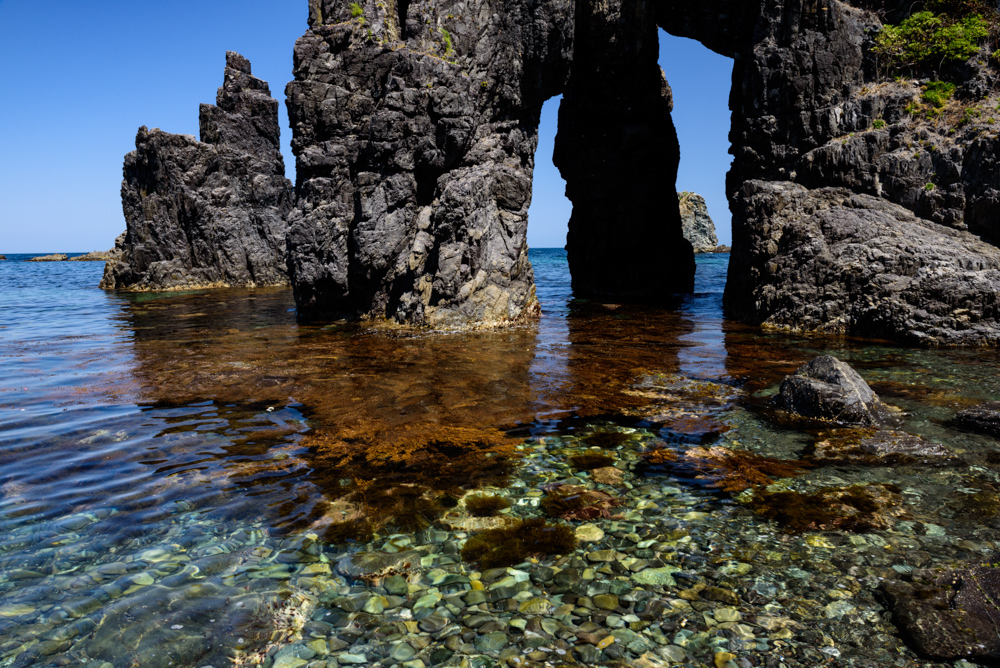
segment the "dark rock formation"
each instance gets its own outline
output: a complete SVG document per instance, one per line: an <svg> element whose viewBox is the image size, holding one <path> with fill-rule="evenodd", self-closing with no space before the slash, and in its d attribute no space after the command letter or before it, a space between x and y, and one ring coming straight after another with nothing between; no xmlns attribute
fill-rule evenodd
<svg viewBox="0 0 1000 668"><path fill-rule="evenodd" d="M887 598L895 622L902 632L908 636L917 652L925 658L941 661L965 660L988 665L999 665L1000 657L1000 570L994 565L975 565L964 569L946 570L919 570L914 572L910 582L895 580L884 581L879 589Z"/></svg>
<svg viewBox="0 0 1000 668"><path fill-rule="evenodd" d="M820 356L796 370L795 374L786 377L781 383L779 393L774 400L776 406L802 416L841 423L868 426L883 424L888 416L888 409L857 372L845 363L832 356Z"/></svg>
<svg viewBox="0 0 1000 668"><path fill-rule="evenodd" d="M565 0L518 0L500 7L487 0L464 3L362 3L354 14L347 3L313 2L308 33L296 45L295 81L287 87L298 166L298 205L290 220L289 249L293 284L300 313L307 317L367 316L442 327L515 322L538 312L525 239L539 113L545 99L566 92L556 155L575 205L568 251L576 288L580 294L660 300L669 292L691 289L694 262L679 230L679 214L661 201L662 184L674 182L678 148L669 117L670 93L656 64L656 19L650 6L616 2L594 14ZM569 79L571 55L575 74Z"/></svg>
<svg viewBox="0 0 1000 668"><path fill-rule="evenodd" d="M291 276L300 316L321 318L366 316L443 327L516 322L538 312L525 234L541 102L559 91L567 75L573 23L572 5L568 2L520 1L496 9L487 2L397 3L362 2L353 17L348 3L323 0L311 3L309 31L295 44L295 79L287 89L297 165L298 206L291 215L288 241Z"/></svg>
<svg viewBox="0 0 1000 668"><path fill-rule="evenodd" d="M818 465L845 465L888 466L902 464L922 464L937 465L956 464L961 461L942 445L926 441L918 436L891 430L851 429L839 429L827 434L813 445L809 460Z"/></svg>
<svg viewBox="0 0 1000 668"><path fill-rule="evenodd" d="M983 52L951 73L971 84L958 87L966 99L954 102L937 121L922 110L918 80L893 81L888 67L872 54L872 36L887 20L898 21L920 8L891 0L876 0L850 5L833 0L808 3L765 3L754 9L752 47L736 63L732 99L735 161L727 183L733 212L733 253L725 301L727 314L748 322L798 330L818 330L931 344L995 344L1000 327L994 305L1000 285L995 269L1000 258L996 248L960 231L966 229L986 234L997 222L997 143L987 113L955 126L963 107L996 108L996 73Z"/></svg>
<svg viewBox="0 0 1000 668"><path fill-rule="evenodd" d="M559 124L553 159L567 185L565 194L573 204L566 246L574 296L655 302L693 289L694 263L690 243L683 237L679 211L663 193L664 185L675 183L681 153L670 113L673 108L672 92L657 63L658 51L656 4L613 0L607 3L577 2L572 69L559 110Z"/></svg>
<svg viewBox="0 0 1000 668"><path fill-rule="evenodd" d="M995 344L1000 342L1000 250L969 233L934 224L886 200L840 188L807 189L791 183L752 181L743 185L738 196L734 226L734 251L729 270L726 298L727 313L774 328L848 333L901 340L915 344Z"/></svg>
<svg viewBox="0 0 1000 668"><path fill-rule="evenodd" d="M691 244L695 253L716 252L725 252L718 250L719 246L714 223L708 213L706 202L702 196L691 192L682 192L678 195L683 235Z"/></svg>
<svg viewBox="0 0 1000 668"><path fill-rule="evenodd" d="M105 262L111 258L114 252L113 250L111 251L94 251L78 256L69 259L71 261L98 261Z"/></svg>
<svg viewBox="0 0 1000 668"><path fill-rule="evenodd" d="M28 259L27 261L32 262L43 262L66 261L68 260L68 256L65 254L49 254L51 255L36 256Z"/></svg>
<svg viewBox="0 0 1000 668"><path fill-rule="evenodd" d="M296 46L295 80L288 89L299 174L297 207L291 217L289 246L293 285L303 316L364 316L440 326L514 322L536 310L524 239L539 108L544 99L563 92L555 157L574 205L567 244L575 292L580 296L649 300L690 289L693 263L671 200L657 198L665 183L673 183L679 154L670 117L671 93L656 65L656 26L735 59L732 94L734 163L727 184L734 216L734 246L725 304L730 317L775 327L877 336L922 343L971 344L996 342L997 250L964 230L999 239L997 141L985 113L956 129L909 112L920 90L916 81L893 81L872 53L872 36L886 20L901 21L913 8L895 0L867 0L861 7L830 0L806 3L663 0L650 4L519 0L499 7L490 0L355 5L316 0L311 4L310 29ZM984 56L959 69L962 94L989 109L997 74Z"/></svg>
<svg viewBox="0 0 1000 668"><path fill-rule="evenodd" d="M986 402L984 403L958 412L952 420L952 424L959 428L1000 438L1000 402Z"/></svg>
<svg viewBox="0 0 1000 668"><path fill-rule="evenodd" d="M267 83L252 76L249 62L237 53L228 52L224 85L218 90L217 105L200 106L200 143L192 137L139 128L135 151L126 155L121 197L128 230L117 240L112 259L107 262L101 288L135 291L231 286L248 287L287 284L285 253L286 217L292 203L291 183L284 177L284 165L280 151L277 101L271 98Z"/></svg>
<svg viewBox="0 0 1000 668"><path fill-rule="evenodd" d="M4 255L0 255L0 261L7 260L7 257Z"/></svg>

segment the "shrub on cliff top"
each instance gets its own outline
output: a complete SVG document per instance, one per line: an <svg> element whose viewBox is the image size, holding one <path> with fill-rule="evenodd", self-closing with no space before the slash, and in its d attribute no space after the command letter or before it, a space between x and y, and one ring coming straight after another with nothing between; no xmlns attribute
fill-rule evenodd
<svg viewBox="0 0 1000 668"><path fill-rule="evenodd" d="M883 57L893 68L931 68L969 59L979 51L980 46L990 34L990 22L980 14L957 17L947 14L936 14L930 11L922 11L907 18L899 25L885 25L875 38L874 51Z"/></svg>

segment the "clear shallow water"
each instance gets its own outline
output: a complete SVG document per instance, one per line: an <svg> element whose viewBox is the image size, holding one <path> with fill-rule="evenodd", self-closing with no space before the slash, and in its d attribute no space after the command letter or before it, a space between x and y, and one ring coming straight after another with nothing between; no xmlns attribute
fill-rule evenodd
<svg viewBox="0 0 1000 668"><path fill-rule="evenodd" d="M295 322L290 292L278 290L117 295L96 289L104 264L0 262L0 665L197 666L250 663L302 636L303 621L322 606L322 590L357 585L323 568L348 547L318 541L340 492L323 452L302 442L308 432L383 434L417 425L512 429L527 438L525 467L506 494L516 497L564 472L562 452L596 424L641 431L635 446L698 444L714 433L720 444L780 457L799 457L816 435L775 421L764 402L781 377L818 354L833 353L856 367L888 401L906 410L905 430L946 444L970 465L945 468L822 468L794 481L804 486L889 481L909 490L909 524L898 530L900 560L922 566L985 555L997 548L996 522L971 515L966 500L973 492L993 498L1000 480L986 458L996 445L991 439L956 432L945 424L958 408L1000 396L996 351L911 350L862 342L772 335L723 320L720 307L729 255L699 256L696 292L667 310L573 301L563 251L539 250L531 253L544 314L538 324L501 332L435 335L364 331L350 326L301 326ZM831 567L832 559L852 559L871 578L892 565L881 554L868 558L843 535L822 549L776 534L776 527L698 485L668 494L678 510L663 513L724 564L752 554L776 554L753 575L765 587L786 587L788 559L834 587L849 569ZM844 657L877 655L884 665L916 665L914 656L884 631L877 650L850 638L879 609L871 594L859 595L857 618L821 617ZM711 397L665 389L648 378L691 379L722 384ZM646 480L659 489L681 490L692 482L657 476ZM922 523L942 528L948 540L913 538ZM636 464L636 453L621 451L621 461ZM381 532L372 544L382 547L389 533ZM705 665L692 648L690 665Z"/></svg>

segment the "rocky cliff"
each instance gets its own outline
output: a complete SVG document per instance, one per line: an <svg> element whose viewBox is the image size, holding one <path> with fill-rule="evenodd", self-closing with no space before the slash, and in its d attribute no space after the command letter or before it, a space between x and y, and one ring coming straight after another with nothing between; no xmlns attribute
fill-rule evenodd
<svg viewBox="0 0 1000 668"><path fill-rule="evenodd" d="M907 67L908 78L879 52L879 35L888 23L900 23L921 8L891 0L849 4L832 0L803 3L768 3L754 10L752 42L737 54L732 98L734 164L727 183L733 212L733 250L725 299L727 315L752 323L793 330L814 330L933 344L997 344L1000 327L996 305L1000 282L996 269L1000 258L990 231L995 225L997 189L995 109L998 105L996 68L988 38L979 40L963 61ZM939 11L967 4L943 1L935 4ZM935 93L941 89L954 91L953 99ZM982 2L993 19L996 15L990 4Z"/></svg>
<svg viewBox="0 0 1000 668"><path fill-rule="evenodd" d="M706 202L702 196L691 192L680 192L678 196L683 235L691 244L695 253L714 252L719 246L714 223L708 213Z"/></svg>
<svg viewBox="0 0 1000 668"><path fill-rule="evenodd" d="M541 104L562 93L555 158L574 206L567 247L575 294L582 297L656 302L693 287L694 262L673 195L662 197L663 184L674 183L680 154L671 117L672 92L657 64L657 29L693 39L734 60L731 106L733 166L727 178L734 237L725 305L728 316L768 327L882 337L929 344L995 344L1000 336L996 297L1000 290L1000 163L997 11L992 0L935 0L923 8L898 0L789 0L738 2L731 0L440 0L311 0L308 31L295 45L294 80L286 89L298 170L294 206L283 178L274 103L241 57L231 54L218 106L202 108L202 141L143 129L126 163L123 201L129 228L108 268L105 286L129 289L282 283L284 220L288 222L287 265L301 318L380 318L442 328L511 324L538 313L526 243L527 216Z"/></svg>
<svg viewBox="0 0 1000 668"><path fill-rule="evenodd" d="M218 91L217 106L202 105L200 111L201 142L189 136L139 128L135 151L125 157L122 199L127 228L107 263L101 288L131 291L180 289L200 287L288 285L285 257L286 217L293 201L292 185L284 176L284 165L280 150L277 102L270 95L267 83L252 76L250 62L231 51L226 58L225 83Z"/></svg>
<svg viewBox="0 0 1000 668"><path fill-rule="evenodd" d="M933 80L897 77L876 38L886 22L902 22L917 9L893 0L734 3L730 0L610 1L520 0L516 2L358 3L318 0L311 4L310 29L296 46L295 80L287 89L299 172L298 203L290 218L289 261L299 310L306 317L373 317L444 327L515 322L537 311L524 236L540 104L562 92L555 157L574 205L567 247L577 296L652 301L692 287L693 261L671 198L660 197L661 184L674 182L679 154L670 114L673 96L656 63L656 28L693 39L734 60L732 96L734 164L727 181L734 218L734 245L725 305L729 316L757 324L935 343L989 343L1000 326L990 305L1000 286L993 274L1000 226L997 203L996 70L987 38L978 38L979 52L944 72L920 72L959 81L953 102L926 102ZM955 270L961 294L942 294L951 282L936 275ZM884 242L924 233L926 243Z"/></svg>

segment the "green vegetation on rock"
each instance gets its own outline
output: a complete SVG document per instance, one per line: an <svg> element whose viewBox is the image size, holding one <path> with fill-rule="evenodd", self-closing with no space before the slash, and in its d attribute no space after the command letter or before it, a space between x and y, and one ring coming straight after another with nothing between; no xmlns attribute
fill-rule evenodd
<svg viewBox="0 0 1000 668"><path fill-rule="evenodd" d="M930 11L922 11L911 16L898 25L885 25L875 38L874 51L885 58L890 66L897 69L934 68L950 63L967 60L977 53L990 32L990 22L981 14L961 16L945 13L936 14Z"/></svg>

